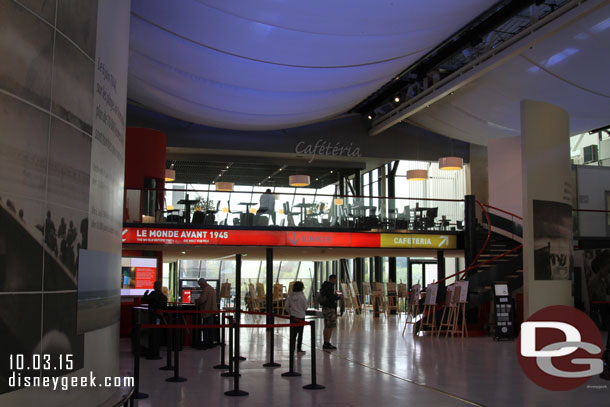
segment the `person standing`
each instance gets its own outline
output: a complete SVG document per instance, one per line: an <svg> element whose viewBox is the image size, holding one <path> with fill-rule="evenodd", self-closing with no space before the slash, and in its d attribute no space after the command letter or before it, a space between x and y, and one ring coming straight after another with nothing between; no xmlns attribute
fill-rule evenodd
<svg viewBox="0 0 610 407"><path fill-rule="evenodd" d="M321 304L324 318L324 322L323 339L324 337L323 349L338 349L330 343L333 329L336 327L337 316L336 307L336 301L342 297L335 293L335 286L337 282L337 276L333 274L329 276L329 279L323 283L320 289L319 303Z"/></svg>
<svg viewBox="0 0 610 407"><path fill-rule="evenodd" d="M162 284L160 281L156 281L153 286L153 292L146 291L142 299L142 302L148 305L149 315L149 323L155 324L159 324L159 317L156 312L159 310L165 309L167 305L167 297L161 292ZM160 342L160 329L152 329L149 338L149 350L148 359L156 359L160 358L159 352Z"/></svg>
<svg viewBox="0 0 610 407"><path fill-rule="evenodd" d="M198 283L202 290L200 296L194 301L198 309L204 311L217 311L218 309L216 299L216 293L212 286L208 284L205 278L199 278ZM199 346L200 349L208 349L213 347L212 328L203 328L202 331L203 337L202 342ZM209 325L214 324L214 313L206 313L201 315L203 325ZM198 340L200 337L198 334Z"/></svg>
<svg viewBox="0 0 610 407"><path fill-rule="evenodd" d="M304 288L304 284L300 281L296 281L293 285L292 291L288 297L285 304L285 309L290 316L291 323L297 323L304 322L307 308L307 300L303 292ZM306 352L302 350L303 331L304 329L303 325L298 327L290 327L290 349L292 352L295 348L295 344L297 344L296 348L296 352L303 354Z"/></svg>
<svg viewBox="0 0 610 407"><path fill-rule="evenodd" d="M260 203L259 208L257 212L257 215L264 213L270 214L273 224L276 225L275 201L275 196L271 193L271 189L268 189L261 195L259 203Z"/></svg>

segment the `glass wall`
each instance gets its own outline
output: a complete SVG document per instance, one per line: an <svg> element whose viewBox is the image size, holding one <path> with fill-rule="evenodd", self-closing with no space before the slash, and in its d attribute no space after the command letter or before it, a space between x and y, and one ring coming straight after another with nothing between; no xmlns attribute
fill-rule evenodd
<svg viewBox="0 0 610 407"><path fill-rule="evenodd" d="M230 282L233 296L235 291L235 261L233 257L222 260L183 260L178 262L179 278L183 279L196 280L203 277L209 280L218 280L223 283ZM304 292L307 298L310 299L313 281L314 261L275 261L273 269L273 284L278 283L284 285L284 293L288 292L289 284L294 281L302 281L305 287ZM261 283L266 286L266 261L250 260L242 258L241 283L242 300L244 299L250 283L254 284Z"/></svg>

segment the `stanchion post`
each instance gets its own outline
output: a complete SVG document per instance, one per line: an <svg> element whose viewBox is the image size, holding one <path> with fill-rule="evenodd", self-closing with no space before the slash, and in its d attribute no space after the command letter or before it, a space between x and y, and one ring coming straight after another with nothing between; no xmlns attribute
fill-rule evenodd
<svg viewBox="0 0 610 407"><path fill-rule="evenodd" d="M181 342L181 332L179 328L174 328L173 342L174 358L174 376L170 378L166 379L166 381L171 382L183 382L188 379L179 376L179 345ZM177 315L173 320L173 324L177 324Z"/></svg>
<svg viewBox="0 0 610 407"><path fill-rule="evenodd" d="M239 362L240 357L239 353L240 341L240 319L241 297L241 254L236 254L236 280L235 313L235 324L234 322L235 337L234 366L234 389L230 391L225 392L225 395L230 396L245 396L250 393L239 389Z"/></svg>
<svg viewBox="0 0 610 407"><path fill-rule="evenodd" d="M230 323L229 332L229 371L227 372L221 373L221 376L226 377L233 377L234 373L233 366L234 357L233 350L233 342L234 344L233 335L233 321L234 321L233 317L229 317L229 325Z"/></svg>
<svg viewBox="0 0 610 407"><path fill-rule="evenodd" d="M160 368L160 370L173 370L174 368L172 365L172 342L173 344L172 338L173 332L172 328L167 328L165 329L166 337L166 346L167 350L166 355L166 365ZM165 318L163 319L167 326L167 324Z"/></svg>
<svg viewBox="0 0 610 407"><path fill-rule="evenodd" d="M214 369L228 369L231 367L225 363L225 349L226 345L225 340L225 329L223 326L221 329L221 345L220 360L220 364L213 366ZM224 326L226 322L226 318L224 314L221 314L221 318L219 319L221 322Z"/></svg>
<svg viewBox="0 0 610 407"><path fill-rule="evenodd" d="M310 321L311 341L312 346L311 353L311 371L312 383L308 385L303 386L304 389L313 390L323 389L326 387L321 385L317 384L316 379L316 352L315 345L316 341L315 332L315 321Z"/></svg>
<svg viewBox="0 0 610 407"><path fill-rule="evenodd" d="M263 367L279 367L282 365L281 364L274 362L274 328L270 328L272 330L268 331L268 335L270 335L268 343L269 343L270 354L268 363L263 364ZM274 318L272 314L268 312L267 319L267 321L272 321L269 323L273 324L274 322ZM270 320L269 318L269 314L271 314Z"/></svg>
<svg viewBox="0 0 610 407"><path fill-rule="evenodd" d="M135 339L134 344L134 392L132 398L135 399L143 399L148 398L148 394L139 391L140 371L140 333L140 322L136 321L134 328L133 334Z"/></svg>
<svg viewBox="0 0 610 407"><path fill-rule="evenodd" d="M301 373L294 371L294 361L295 345L297 345L292 342L296 342L296 338L292 337L297 335L293 327L290 327L289 353L289 371L282 374L283 377L296 377L301 376ZM291 323L293 322L291 319Z"/></svg>

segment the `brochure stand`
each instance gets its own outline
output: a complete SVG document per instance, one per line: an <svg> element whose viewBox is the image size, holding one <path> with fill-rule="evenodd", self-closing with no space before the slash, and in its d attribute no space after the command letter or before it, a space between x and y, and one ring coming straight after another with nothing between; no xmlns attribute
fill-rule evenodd
<svg viewBox="0 0 610 407"><path fill-rule="evenodd" d="M495 321L494 340L514 340L515 334L514 319L514 307L508 289L508 285L505 283L496 283L494 286L494 301Z"/></svg>

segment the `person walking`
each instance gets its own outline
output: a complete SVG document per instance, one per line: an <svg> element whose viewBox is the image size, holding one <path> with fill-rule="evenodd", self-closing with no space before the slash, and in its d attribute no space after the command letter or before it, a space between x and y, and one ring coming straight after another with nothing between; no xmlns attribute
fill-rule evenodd
<svg viewBox="0 0 610 407"><path fill-rule="evenodd" d="M324 337L323 349L338 349L330 343L332 332L335 327L337 322L336 301L342 298L335 293L335 286L337 282L337 276L333 274L328 277L330 278L321 285L318 301L322 307L324 322L323 339Z"/></svg>
<svg viewBox="0 0 610 407"><path fill-rule="evenodd" d="M285 304L285 309L290 316L291 323L295 323L304 322L307 308L307 300L303 292L304 288L304 284L300 281L296 281L293 285L292 291L288 297ZM302 354L306 353L302 349L303 332L304 328L303 325L298 327L290 327L290 350L293 351L296 343L296 352Z"/></svg>
<svg viewBox="0 0 610 407"><path fill-rule="evenodd" d="M200 296L194 301L198 309L204 311L217 311L218 309L216 299L216 293L212 286L208 284L205 278L199 278L198 283L202 290ZM201 334L197 335L198 343L200 339L201 343L194 346L200 349L208 349L213 347L212 328L203 328L202 331L203 338L201 341ZM214 313L201 314L201 320L203 325L210 325L214 324Z"/></svg>

